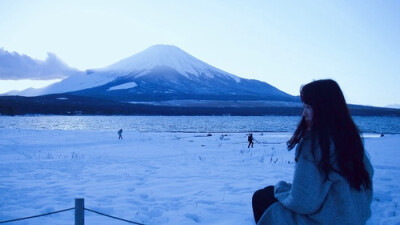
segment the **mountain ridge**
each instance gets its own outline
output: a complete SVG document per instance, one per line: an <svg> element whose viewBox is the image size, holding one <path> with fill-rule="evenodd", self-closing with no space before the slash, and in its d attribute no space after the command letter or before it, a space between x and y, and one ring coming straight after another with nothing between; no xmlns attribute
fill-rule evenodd
<svg viewBox="0 0 400 225"><path fill-rule="evenodd" d="M219 69L208 64L194 57L177 47L169 45L154 45L142 51L103 68L87 70L85 73L78 73L50 86L37 90L25 90L19 95L32 96L61 93L69 93L84 96L99 96L103 98L129 102L130 101L149 101L162 100L185 99L252 100L298 101L298 98L283 92L267 83L256 80L242 78ZM128 83L136 85L123 85ZM116 86L120 88L112 88Z"/></svg>

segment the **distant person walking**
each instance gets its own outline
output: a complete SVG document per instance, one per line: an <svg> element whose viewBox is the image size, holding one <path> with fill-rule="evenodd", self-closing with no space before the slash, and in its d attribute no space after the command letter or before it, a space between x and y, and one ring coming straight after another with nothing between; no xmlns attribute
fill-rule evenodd
<svg viewBox="0 0 400 225"><path fill-rule="evenodd" d="M252 149L254 144L253 142L254 138L253 139L253 135L251 132L248 136L248 140L249 144L248 145L248 149L251 145Z"/></svg>
<svg viewBox="0 0 400 225"><path fill-rule="evenodd" d="M122 134L123 130L121 128L118 132L119 138L117 139L123 139L122 136Z"/></svg>

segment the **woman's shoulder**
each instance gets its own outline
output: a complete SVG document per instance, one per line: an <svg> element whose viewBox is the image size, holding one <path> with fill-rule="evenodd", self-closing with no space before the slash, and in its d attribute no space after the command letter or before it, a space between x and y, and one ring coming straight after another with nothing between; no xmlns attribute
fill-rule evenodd
<svg viewBox="0 0 400 225"><path fill-rule="evenodd" d="M322 151L320 146L318 142L318 138L314 136L311 132L307 132L300 141L296 148L296 158L298 159L302 158L311 161L318 162L321 160L322 156ZM334 159L334 155L335 147L333 141L334 140L330 140L330 154L332 162L333 164Z"/></svg>
<svg viewBox="0 0 400 225"><path fill-rule="evenodd" d="M315 160L313 150L314 147L315 149L315 143L313 143L312 137L310 133L311 132L307 132L301 139L296 147L295 157L298 159L302 158L310 161L314 161Z"/></svg>

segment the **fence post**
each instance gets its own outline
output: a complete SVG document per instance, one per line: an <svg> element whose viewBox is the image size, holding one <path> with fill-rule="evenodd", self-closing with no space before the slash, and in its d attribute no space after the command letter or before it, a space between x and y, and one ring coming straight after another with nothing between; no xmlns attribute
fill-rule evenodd
<svg viewBox="0 0 400 225"><path fill-rule="evenodd" d="M75 201L75 225L84 225L84 199L82 198L76 198Z"/></svg>

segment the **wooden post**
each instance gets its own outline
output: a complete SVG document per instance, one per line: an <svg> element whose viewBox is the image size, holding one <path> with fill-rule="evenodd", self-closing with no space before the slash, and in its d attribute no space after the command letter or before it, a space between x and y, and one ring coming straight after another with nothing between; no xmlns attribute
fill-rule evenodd
<svg viewBox="0 0 400 225"><path fill-rule="evenodd" d="M84 199L82 198L76 198L75 201L75 225L84 225Z"/></svg>

